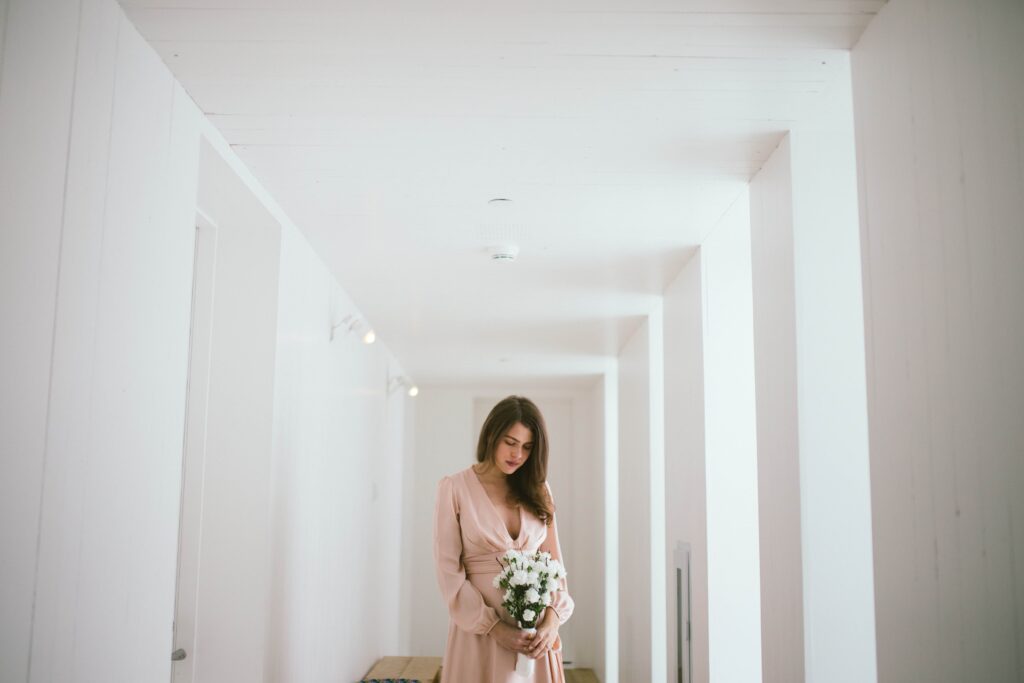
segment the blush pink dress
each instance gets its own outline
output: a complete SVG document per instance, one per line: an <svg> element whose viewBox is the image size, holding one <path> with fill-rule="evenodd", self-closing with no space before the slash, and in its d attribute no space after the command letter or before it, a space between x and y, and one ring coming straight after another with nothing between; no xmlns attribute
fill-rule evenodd
<svg viewBox="0 0 1024 683"><path fill-rule="evenodd" d="M560 638L556 639L554 647L535 661L535 673L530 679L515 674L516 653L503 647L488 634L500 619L511 625L516 625L502 606L502 593L491 584L501 567L497 559L512 548L528 551L545 550L561 561L556 532L549 534L549 528L536 516L520 507L520 533L514 540L472 467L441 479L438 485L434 524L434 556L439 586L450 615L450 622L442 669L441 683L565 683ZM562 589L554 593L551 607L562 624L572 615L574 605L563 579Z"/></svg>

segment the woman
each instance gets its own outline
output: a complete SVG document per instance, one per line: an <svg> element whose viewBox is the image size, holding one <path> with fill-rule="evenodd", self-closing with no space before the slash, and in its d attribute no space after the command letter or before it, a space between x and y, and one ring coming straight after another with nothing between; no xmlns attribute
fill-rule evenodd
<svg viewBox="0 0 1024 683"><path fill-rule="evenodd" d="M491 582L502 568L497 559L509 549L549 552L553 558L562 561L554 517L554 504L547 481L548 438L543 418L533 401L513 395L497 403L484 422L477 447L476 464L439 481L435 515L434 557L440 589L451 616L442 671L442 683L524 683L528 680L514 674L517 653L535 658L534 683L563 683L564 677L558 628L570 618L574 605L564 580L538 621L536 634L528 634L519 629L502 607L502 594Z"/></svg>

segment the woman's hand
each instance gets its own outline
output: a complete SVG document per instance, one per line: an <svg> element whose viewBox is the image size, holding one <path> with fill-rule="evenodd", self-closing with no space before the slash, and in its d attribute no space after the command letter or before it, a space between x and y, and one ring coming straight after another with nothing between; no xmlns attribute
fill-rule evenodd
<svg viewBox="0 0 1024 683"><path fill-rule="evenodd" d="M558 631L560 624L554 611L546 607L544 613L534 635L527 654L532 658L537 659L545 655L549 649L553 648L558 636Z"/></svg>
<svg viewBox="0 0 1024 683"><path fill-rule="evenodd" d="M518 653L529 654L535 635L509 625L503 621L499 621L491 630L489 634L500 645L505 648Z"/></svg>

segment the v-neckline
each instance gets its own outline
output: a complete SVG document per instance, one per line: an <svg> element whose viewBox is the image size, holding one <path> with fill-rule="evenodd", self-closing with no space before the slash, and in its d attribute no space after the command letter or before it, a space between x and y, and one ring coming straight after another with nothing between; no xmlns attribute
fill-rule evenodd
<svg viewBox="0 0 1024 683"><path fill-rule="evenodd" d="M518 505L520 526L518 535L514 538L510 533L502 515L498 510L480 479L472 466L469 469L471 478L474 479L484 497L497 518L507 537L514 543L518 543L524 532L524 518L522 504Z"/></svg>

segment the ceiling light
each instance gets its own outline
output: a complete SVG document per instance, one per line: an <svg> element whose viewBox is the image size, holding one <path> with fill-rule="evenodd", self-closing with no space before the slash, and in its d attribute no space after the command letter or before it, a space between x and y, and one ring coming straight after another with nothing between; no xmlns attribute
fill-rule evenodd
<svg viewBox="0 0 1024 683"><path fill-rule="evenodd" d="M519 211L511 199L504 197L497 197L488 200L486 212L482 217L482 235L484 245L489 245L488 252L490 260L494 262L505 263L515 262L519 254L520 228L520 220Z"/></svg>
<svg viewBox="0 0 1024 683"><path fill-rule="evenodd" d="M500 245L492 246L489 250L490 258L493 262L506 263L514 262L517 258L519 253L519 249L518 245L509 243Z"/></svg>
<svg viewBox="0 0 1024 683"><path fill-rule="evenodd" d="M374 331L365 320L353 314L346 316L339 322L331 326L330 339L333 341L335 337L335 331L340 327L345 327L347 332L360 335L362 341L366 344L372 344L376 341L376 336Z"/></svg>
<svg viewBox="0 0 1024 683"><path fill-rule="evenodd" d="M413 383L407 376L396 376L394 377L389 377L387 391L389 395L400 388L405 388L406 392L409 397L416 397L419 392L418 386Z"/></svg>

